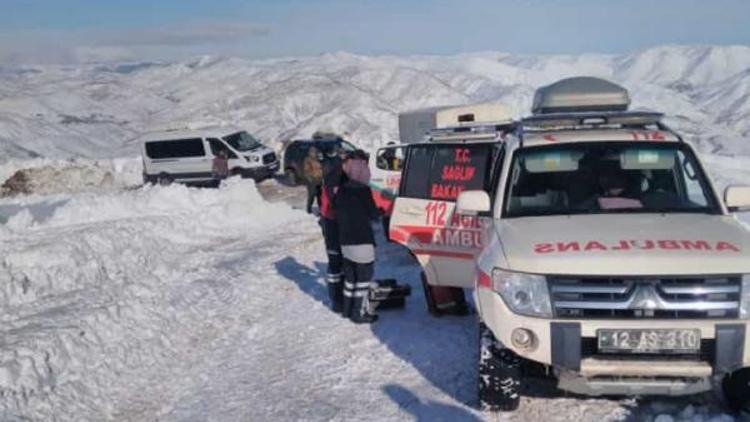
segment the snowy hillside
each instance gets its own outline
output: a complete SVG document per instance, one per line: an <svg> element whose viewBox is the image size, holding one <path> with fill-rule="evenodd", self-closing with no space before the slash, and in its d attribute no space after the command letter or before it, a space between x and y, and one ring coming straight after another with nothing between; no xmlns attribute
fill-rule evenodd
<svg viewBox="0 0 750 422"><path fill-rule="evenodd" d="M229 123L243 126L271 143L287 138L307 136L319 128L329 128L345 134L366 147L397 138L397 112L426 106L486 101L506 102L515 106L519 114L527 113L534 89L568 75L605 76L631 89L635 107L662 111L672 116L668 121L709 152L750 154L750 47L691 47L665 46L623 55L525 56L491 52L450 56L374 57L338 53L312 57L254 61L231 58L205 57L183 63L134 63L113 65L51 66L0 66L0 158L37 156L52 157L86 156L93 157L133 156L137 153L136 137L143 132L177 125Z"/></svg>

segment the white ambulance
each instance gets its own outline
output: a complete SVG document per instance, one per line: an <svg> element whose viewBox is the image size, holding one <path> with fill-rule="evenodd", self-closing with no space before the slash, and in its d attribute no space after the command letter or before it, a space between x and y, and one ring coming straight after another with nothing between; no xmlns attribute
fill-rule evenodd
<svg viewBox="0 0 750 422"><path fill-rule="evenodd" d="M260 180L271 176L279 170L279 161L274 151L246 131L233 127L223 126L198 129L179 129L159 131L146 134L142 139L143 177L145 183L169 184L173 181L187 183L202 183L213 182L212 161L222 150L227 155L230 174Z"/></svg>
<svg viewBox="0 0 750 422"><path fill-rule="evenodd" d="M750 233L731 213L750 208L750 187L729 187L721 199L690 144L662 123L661 113L627 111L630 100L626 90L605 80L584 77L563 80L536 91L532 116L515 124L512 130L500 131L492 142L465 139L410 145L391 223L391 237L409 248L421 263L429 285L473 287L479 322L479 399L486 410L514 410L519 404L521 386L530 368L556 378L560 389L587 395L686 395L717 388L735 409L750 407Z"/></svg>

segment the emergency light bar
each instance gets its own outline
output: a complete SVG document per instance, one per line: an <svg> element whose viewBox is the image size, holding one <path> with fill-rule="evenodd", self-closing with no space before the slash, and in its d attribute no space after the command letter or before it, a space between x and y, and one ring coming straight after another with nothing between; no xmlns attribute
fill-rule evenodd
<svg viewBox="0 0 750 422"><path fill-rule="evenodd" d="M631 103L628 91L623 87L603 79L592 77L573 77L571 78L563 79L550 85L539 88L535 93L531 112L535 115L570 112L614 111L626 111Z"/></svg>
<svg viewBox="0 0 750 422"><path fill-rule="evenodd" d="M541 131L575 129L600 128L606 127L619 128L627 127L640 128L651 126L655 126L658 128L665 128L660 122L664 114L655 112L587 112L583 113L562 113L540 114L525 118L521 121L524 131Z"/></svg>
<svg viewBox="0 0 750 422"><path fill-rule="evenodd" d="M511 122L497 122L493 123L485 123L463 126L435 129L429 132L428 139L430 141L452 140L459 139L469 140L478 139L486 139L490 137L494 137L499 134L512 132L516 126Z"/></svg>

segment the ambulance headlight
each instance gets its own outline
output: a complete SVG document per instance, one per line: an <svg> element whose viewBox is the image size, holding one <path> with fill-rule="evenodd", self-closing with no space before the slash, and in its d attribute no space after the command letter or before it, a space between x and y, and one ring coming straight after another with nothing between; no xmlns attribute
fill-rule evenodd
<svg viewBox="0 0 750 422"><path fill-rule="evenodd" d="M497 268L493 270L493 290L500 294L507 306L516 314L535 317L552 318L552 312L549 293L545 276L538 275L508 272Z"/></svg>
<svg viewBox="0 0 750 422"><path fill-rule="evenodd" d="M741 296L740 318L745 319L750 319L750 274L745 274L742 279Z"/></svg>

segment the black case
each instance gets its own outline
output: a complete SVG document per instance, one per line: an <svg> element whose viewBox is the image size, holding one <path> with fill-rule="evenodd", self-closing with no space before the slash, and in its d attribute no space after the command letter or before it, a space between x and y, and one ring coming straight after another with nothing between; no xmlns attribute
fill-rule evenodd
<svg viewBox="0 0 750 422"><path fill-rule="evenodd" d="M411 287L407 285L399 285L395 279L385 279L383 280L375 280L377 286L370 291L370 300L377 310L400 309L405 307L405 300L411 293Z"/></svg>

